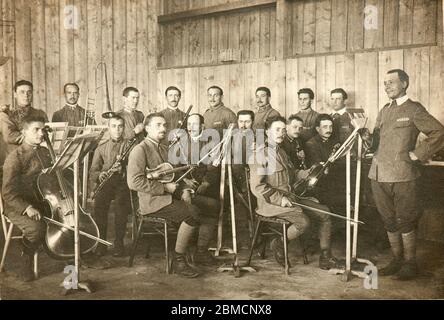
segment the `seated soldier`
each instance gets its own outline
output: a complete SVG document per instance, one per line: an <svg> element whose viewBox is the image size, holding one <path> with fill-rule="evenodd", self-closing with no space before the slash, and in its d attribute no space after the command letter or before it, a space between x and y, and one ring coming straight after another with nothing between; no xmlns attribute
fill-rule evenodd
<svg viewBox="0 0 444 320"><path fill-rule="evenodd" d="M307 175L306 171L295 169L284 150L280 146L284 139L286 122L283 117L271 117L266 122L266 131L267 141L265 145L257 149L255 153L255 163L250 165L251 177L250 175L252 193L256 196L258 208L257 209L258 214L270 217L277 217L289 221L291 224L287 231L287 237L289 241L296 239L302 235L307 229L312 218L319 220L320 224L319 234L321 251L319 262L319 268L327 270L337 266L336 260L332 255L330 246L331 242L331 223L330 216L309 210L303 209L295 204L290 200L292 191L290 186L294 184L297 180ZM284 254L284 246L282 237L272 239L271 246L273 250L276 261L283 266L285 265ZM298 200L301 204L327 211L329 211L327 207L310 200Z"/></svg>
<svg viewBox="0 0 444 320"><path fill-rule="evenodd" d="M294 167L300 169L307 169L305 163L305 155L303 142L300 136L303 129L303 120L299 117L295 115L291 115L287 120L286 133L284 140L282 143L282 148L286 151L287 155L292 162Z"/></svg>
<svg viewBox="0 0 444 320"><path fill-rule="evenodd" d="M100 232L101 238L106 240L107 236L108 213L112 199L115 200L115 234L114 251L113 256L117 257L121 257L125 255L124 246L124 238L126 231L126 227L128 210L131 206L130 199L130 193L124 175L126 168L126 163L122 163L119 167L114 168L111 177L103 186L103 188L96 194L94 205L94 217ZM123 138L125 122L120 116L114 115L109 121L108 125L110 138L95 150L90 173L91 185L96 186L101 183L110 173L106 172L111 169L117 159L128 146L128 140ZM99 256L104 256L107 250L105 245L99 244L95 252Z"/></svg>
<svg viewBox="0 0 444 320"><path fill-rule="evenodd" d="M46 119L35 116L26 116L21 120L22 130L23 142L6 157L3 170L4 170L2 191L2 195L4 200L5 214L13 224L19 228L23 233L22 245L23 247L23 263L21 273L21 279L24 281L30 281L34 280L33 266L33 255L44 239L46 228L42 220L43 209L41 199L38 198L35 191L37 178L44 168L48 168L51 164L51 160L49 150L39 145L43 142L43 131Z"/></svg>
<svg viewBox="0 0 444 320"><path fill-rule="evenodd" d="M192 278L196 277L200 274L190 266L186 259L186 254L192 238L200 223L199 218L199 212L198 208L183 201L174 199L173 194L176 190L178 184L172 183L162 183L158 180L148 179L146 173L146 168L154 169L161 164L168 161L168 151L166 146L161 143L165 136L167 130L165 118L160 113L154 113L147 116L144 122L145 129L147 133L146 138L131 151L128 161L128 165L127 180L129 188L138 192L140 210L144 215L149 214L156 217L163 218L179 225L175 249L175 255L172 265L173 272L185 277Z"/></svg>

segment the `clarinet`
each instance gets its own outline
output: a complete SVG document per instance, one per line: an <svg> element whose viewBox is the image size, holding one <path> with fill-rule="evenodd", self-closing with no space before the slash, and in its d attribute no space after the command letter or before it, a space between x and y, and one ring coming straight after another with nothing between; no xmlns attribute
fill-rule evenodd
<svg viewBox="0 0 444 320"><path fill-rule="evenodd" d="M132 149L132 147L136 144L137 140L137 136L130 140L125 148L122 152L117 158L113 164L110 169L108 169L105 173L105 177L99 184L95 189L93 192L92 199L96 198L97 193L101 190L108 181L116 172L116 170L120 167L122 163L127 157Z"/></svg>

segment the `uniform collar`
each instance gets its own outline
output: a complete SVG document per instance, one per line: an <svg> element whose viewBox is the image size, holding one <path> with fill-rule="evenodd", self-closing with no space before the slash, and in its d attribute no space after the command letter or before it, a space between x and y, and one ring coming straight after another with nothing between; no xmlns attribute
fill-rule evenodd
<svg viewBox="0 0 444 320"><path fill-rule="evenodd" d="M266 105L258 108L258 112L266 112L267 110L272 108L271 105L272 104L268 104Z"/></svg>
<svg viewBox="0 0 444 320"><path fill-rule="evenodd" d="M210 111L214 111L219 109L223 107L224 107L224 103L222 101L220 104L215 107L210 107L209 109Z"/></svg>
<svg viewBox="0 0 444 320"><path fill-rule="evenodd" d="M34 149L34 150L39 148L41 146L38 144L34 145L32 144L26 143L28 142L23 142L23 144L22 144L25 149Z"/></svg>
<svg viewBox="0 0 444 320"><path fill-rule="evenodd" d="M160 142L158 142L148 136L145 138L145 139L151 142L157 146L158 148L160 144Z"/></svg>
<svg viewBox="0 0 444 320"><path fill-rule="evenodd" d="M67 102L65 106L70 109L73 110L77 108L78 104L73 105L68 103Z"/></svg>
<svg viewBox="0 0 444 320"><path fill-rule="evenodd" d="M343 108L337 111L334 110L332 113L332 115L338 114L342 116L343 115L345 115L343 114L347 112L347 111L346 107Z"/></svg>
<svg viewBox="0 0 444 320"><path fill-rule="evenodd" d="M174 108L173 108L168 105L167 107L167 111L168 110L172 112L176 112L180 110L179 109L178 107Z"/></svg>
<svg viewBox="0 0 444 320"><path fill-rule="evenodd" d="M398 106L406 102L409 98L407 95L405 95L399 98L395 99Z"/></svg>
<svg viewBox="0 0 444 320"><path fill-rule="evenodd" d="M120 138L116 140L111 138L110 139L111 142L114 143L119 143L123 141L123 137L120 137Z"/></svg>
<svg viewBox="0 0 444 320"><path fill-rule="evenodd" d="M203 133L202 131L198 136L194 137L190 136L191 141L194 142L198 142L202 136L202 132Z"/></svg>

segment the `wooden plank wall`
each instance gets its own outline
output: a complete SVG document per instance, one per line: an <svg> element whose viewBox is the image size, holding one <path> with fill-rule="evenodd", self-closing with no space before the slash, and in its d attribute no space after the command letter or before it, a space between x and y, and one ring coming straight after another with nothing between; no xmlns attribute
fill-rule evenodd
<svg viewBox="0 0 444 320"><path fill-rule="evenodd" d="M0 67L0 104L12 103L12 78L32 80L34 87L34 106L45 110L50 116L64 104L63 84L74 81L79 84L81 92L80 102L84 107L88 90L93 97L95 90L94 67L103 59L107 65L108 84L112 106L116 109L121 108L121 93L125 86L137 86L141 92L141 108L146 114L157 102L157 21L161 0L0 0L2 20L16 20L15 27L2 26L0 33L0 47L3 56L13 57L6 65ZM97 112L101 113L105 106L104 95L100 90L97 99ZM73 12L70 6L75 6L76 29L65 28L71 22L69 14Z"/></svg>

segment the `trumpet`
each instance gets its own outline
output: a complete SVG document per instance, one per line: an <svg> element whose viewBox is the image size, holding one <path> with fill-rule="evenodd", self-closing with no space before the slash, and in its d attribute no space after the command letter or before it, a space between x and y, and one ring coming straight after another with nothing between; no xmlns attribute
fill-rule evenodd
<svg viewBox="0 0 444 320"><path fill-rule="evenodd" d="M116 173L128 156L133 147L137 142L137 136L127 142L129 143L127 145L125 148L110 168L105 173L105 177L99 184L95 189L93 192L92 199L96 198L97 193L101 191L104 186L112 176Z"/></svg>

